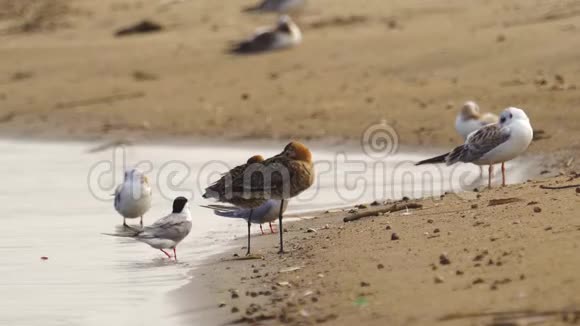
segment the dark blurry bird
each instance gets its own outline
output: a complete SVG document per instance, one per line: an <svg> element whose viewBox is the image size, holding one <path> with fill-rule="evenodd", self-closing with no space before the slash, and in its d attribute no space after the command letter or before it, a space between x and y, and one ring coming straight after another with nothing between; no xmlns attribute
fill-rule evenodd
<svg viewBox="0 0 580 326"><path fill-rule="evenodd" d="M302 35L300 30L297 25L293 22L289 16L281 16L275 28L260 28L251 38L234 44L229 50L230 53L237 54L254 54L289 48L298 45L302 40Z"/></svg>
<svg viewBox="0 0 580 326"><path fill-rule="evenodd" d="M304 144L294 141L288 144L281 153L262 162L254 166L251 173L244 176L240 175L232 179L231 191L234 196L238 196L244 198L260 198L281 200L282 204L279 213L280 253L284 253L283 244L283 231L282 220L284 201L296 196L311 186L314 181L314 166L312 160L312 155L310 151Z"/></svg>
<svg viewBox="0 0 580 326"><path fill-rule="evenodd" d="M264 0L257 5L250 7L245 8L243 11L248 12L266 12L287 13L300 11L305 6L306 0Z"/></svg>

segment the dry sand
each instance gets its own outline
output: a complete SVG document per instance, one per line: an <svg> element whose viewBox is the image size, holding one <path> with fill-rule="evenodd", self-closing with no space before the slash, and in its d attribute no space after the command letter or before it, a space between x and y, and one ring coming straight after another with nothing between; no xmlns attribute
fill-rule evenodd
<svg viewBox="0 0 580 326"><path fill-rule="evenodd" d="M206 284L206 290L218 295L213 305L205 298L203 302L225 321L258 321L266 325L284 323L293 325L327 323L331 325L351 325L358 322L363 325L432 325L449 318L442 325L523 325L535 318L544 325L557 325L564 318L577 323L580 319L580 257L578 253L580 242L580 174L466 194L461 199L451 194L441 198L399 203L400 204L419 203L423 208L374 216L347 223L342 218L354 214L342 212L317 214L316 218L288 224L285 236L288 253L282 256L277 255L277 235L255 236L252 247L255 255L263 255L263 260L232 260L231 253L215 258L206 266L196 271L194 284ZM508 322L497 315L487 316L483 313L528 312ZM566 189L550 190L541 187L577 185ZM385 208L368 205L356 213ZM187 287L180 291L182 295L193 288ZM399 240L392 240L395 233Z"/></svg>
<svg viewBox="0 0 580 326"><path fill-rule="evenodd" d="M356 141L367 127L384 119L397 131L402 144L447 148L459 142L452 124L459 105L467 99L477 100L484 110L497 112L508 105L526 109L536 130L545 131L530 147L530 153L546 155L546 174L567 176L482 192L481 197L466 201L450 194L440 201L422 200L423 209L404 216L398 213L346 223L341 222L342 214L323 214L314 219L288 225L289 254L279 258L275 253L275 237L257 237L257 251L265 255L265 260L222 262L217 258L195 276L216 296L205 303L227 322L244 317L264 316L268 322L351 324L429 325L448 314L526 309L543 310L573 308L580 304L578 195L575 189L542 190L540 184L580 183L570 172L580 166L580 65L580 3L576 1L487 0L477 1L371 0L359 1L313 0L298 21L306 36L303 44L292 50L251 57L234 57L223 53L229 42L245 37L258 26L271 24L276 17L240 14L240 9L254 1L186 0L182 1L76 0L0 0L0 124L3 134L9 136L148 140L162 137L206 140L251 138ZM146 18L165 26L160 33L116 38L113 32ZM521 198L520 202L488 207L489 200L510 197ZM458 325L479 324L474 318L447 322ZM441 266L439 258L445 252L452 264ZM280 274L281 269L296 266L302 269ZM237 289L240 298L232 299L228 289ZM390 241L394 231L401 240ZM229 313L234 306L240 313ZM222 300L226 307L216 308Z"/></svg>

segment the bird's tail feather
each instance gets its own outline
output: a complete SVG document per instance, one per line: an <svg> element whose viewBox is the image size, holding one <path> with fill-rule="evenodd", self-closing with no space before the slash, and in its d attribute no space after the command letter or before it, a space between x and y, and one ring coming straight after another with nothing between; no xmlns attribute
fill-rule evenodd
<svg viewBox="0 0 580 326"><path fill-rule="evenodd" d="M101 233L101 234L109 236L120 237L132 238L137 236L141 231L140 230L129 227L129 230L125 231L127 232L119 233Z"/></svg>
<svg viewBox="0 0 580 326"><path fill-rule="evenodd" d="M415 164L416 166L426 164L430 164L445 163L447 157L449 153L445 153L445 154L440 155L432 158L421 161Z"/></svg>

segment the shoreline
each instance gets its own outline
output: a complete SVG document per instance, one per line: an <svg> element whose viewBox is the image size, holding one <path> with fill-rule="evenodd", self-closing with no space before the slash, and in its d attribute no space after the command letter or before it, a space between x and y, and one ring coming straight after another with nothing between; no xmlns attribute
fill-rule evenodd
<svg viewBox="0 0 580 326"><path fill-rule="evenodd" d="M580 184L580 175L554 177L470 193L472 199L466 200L450 193L441 197L408 201L424 206L420 209L368 217L347 224L341 220L350 214L341 210L330 213L319 212L314 218L285 224L285 243L290 251L281 257L277 253L277 236L254 236L252 241L253 255L262 255L264 259L236 260L229 251L212 256L201 266L192 271L193 280L175 292L173 298L190 308L198 293L203 293L204 321L214 324L247 324L274 325L280 324L303 325L326 323L333 325L347 325L357 321L372 325L392 324L425 325L450 317L449 325L463 325L469 320L490 322L493 318L483 314L496 311L543 310L564 310L580 307L580 280L573 276L580 263L573 248L580 246L580 216L568 216L569 220L555 219L561 214L574 211L580 201L580 189L544 190L539 186L550 184ZM545 274L551 267L542 263L547 259L561 267L558 273ZM480 317L450 318L463 313L482 313ZM380 209L400 201L393 201L386 205L369 206L358 211ZM180 317L189 322L193 316L183 310ZM549 248L544 247L542 238L548 236L551 241ZM516 234L533 234L533 239L518 238ZM553 285L563 281L568 285L564 290ZM244 246L243 238L233 241L236 246ZM468 302L476 292L478 297L476 302ZM504 203L500 200L517 197ZM546 320L558 320L559 315ZM555 257L552 251L563 254ZM399 240L392 240L395 232Z"/></svg>

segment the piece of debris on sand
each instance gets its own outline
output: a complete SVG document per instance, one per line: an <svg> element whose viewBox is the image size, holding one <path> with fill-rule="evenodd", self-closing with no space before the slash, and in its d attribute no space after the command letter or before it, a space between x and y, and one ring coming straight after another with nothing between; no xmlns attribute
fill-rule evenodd
<svg viewBox="0 0 580 326"><path fill-rule="evenodd" d="M129 35L149 33L158 32L164 29L161 24L148 20L143 20L143 21L127 27L122 28L116 31L115 34L116 37L129 36Z"/></svg>

